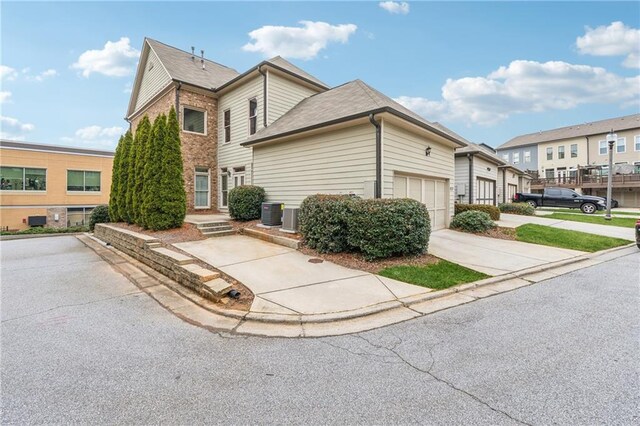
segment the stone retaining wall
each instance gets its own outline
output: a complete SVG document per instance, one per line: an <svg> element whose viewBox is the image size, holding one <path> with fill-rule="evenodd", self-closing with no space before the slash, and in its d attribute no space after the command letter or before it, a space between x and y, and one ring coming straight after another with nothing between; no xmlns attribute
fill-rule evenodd
<svg viewBox="0 0 640 426"><path fill-rule="evenodd" d="M162 247L160 241L156 238L106 224L97 224L94 231L94 236L108 243L114 247L186 287L190 288L209 300L218 301L231 289L231 285L221 278L219 272L203 268L196 264L194 258L172 250Z"/></svg>

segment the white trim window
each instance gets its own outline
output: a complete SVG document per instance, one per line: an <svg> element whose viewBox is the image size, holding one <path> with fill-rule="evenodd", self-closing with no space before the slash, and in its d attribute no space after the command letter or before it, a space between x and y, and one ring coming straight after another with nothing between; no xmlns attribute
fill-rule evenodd
<svg viewBox="0 0 640 426"><path fill-rule="evenodd" d="M67 170L67 192L101 192L101 171Z"/></svg>
<svg viewBox="0 0 640 426"><path fill-rule="evenodd" d="M636 135L634 138L634 149L636 152L640 151L640 135Z"/></svg>
<svg viewBox="0 0 640 426"><path fill-rule="evenodd" d="M506 162L509 162L509 155L510 154L506 153L502 155L502 159Z"/></svg>
<svg viewBox="0 0 640 426"><path fill-rule="evenodd" d="M0 189L3 191L27 191L46 192L47 169L38 168L18 167L6 166L2 166L0 169Z"/></svg>
<svg viewBox="0 0 640 426"><path fill-rule="evenodd" d="M513 160L512 162L515 166L515 164L519 164L520 160L520 153L518 152L514 152L513 155Z"/></svg>
<svg viewBox="0 0 640 426"><path fill-rule="evenodd" d="M529 151L524 151L523 162L524 163L530 163L531 161L531 152Z"/></svg>
<svg viewBox="0 0 640 426"><path fill-rule="evenodd" d="M198 109L191 107L183 106L183 126L182 130L185 132L198 134L205 135L207 134L207 128L206 124L207 118L207 112L204 110Z"/></svg>
<svg viewBox="0 0 640 426"><path fill-rule="evenodd" d="M229 179L229 173L227 168L222 168L220 175L220 208L227 208L228 206Z"/></svg>
<svg viewBox="0 0 640 426"><path fill-rule="evenodd" d="M546 147L546 156L547 160L553 160L553 149L552 147L548 147L547 149Z"/></svg>
<svg viewBox="0 0 640 426"><path fill-rule="evenodd" d="M570 147L570 154L571 158L576 158L578 155L578 145L576 144L571 144Z"/></svg>
<svg viewBox="0 0 640 426"><path fill-rule="evenodd" d="M564 159L565 157L565 147L563 146L558 146L558 159Z"/></svg>
<svg viewBox="0 0 640 426"><path fill-rule="evenodd" d="M607 141L605 140L600 140L599 143L599 155L606 155L607 153Z"/></svg>
<svg viewBox="0 0 640 426"><path fill-rule="evenodd" d="M194 197L194 209L206 209L210 208L210 172L208 168L196 167L195 170L194 183L194 188L195 192Z"/></svg>
<svg viewBox="0 0 640 426"><path fill-rule="evenodd" d="M257 120L258 104L256 98L249 99L249 134L252 135L256 133L257 129Z"/></svg>
<svg viewBox="0 0 640 426"><path fill-rule="evenodd" d="M626 151L626 138L618 138L616 142L616 153L625 153Z"/></svg>
<svg viewBox="0 0 640 426"><path fill-rule="evenodd" d="M231 141L231 114L230 109L226 109L223 114L224 126L224 143L227 143Z"/></svg>

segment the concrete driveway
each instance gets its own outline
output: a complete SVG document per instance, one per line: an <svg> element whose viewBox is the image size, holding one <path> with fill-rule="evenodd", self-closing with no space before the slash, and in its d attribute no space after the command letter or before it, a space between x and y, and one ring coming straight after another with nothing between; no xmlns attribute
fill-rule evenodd
<svg viewBox="0 0 640 426"><path fill-rule="evenodd" d="M398 299L430 292L430 289L404 283L358 270L349 269L329 262L315 263L308 262L312 258L292 249L246 236L235 235L198 241L174 244L174 246L202 260L241 282L252 290L256 296L250 312L291 315L316 315L365 309L371 306L401 304Z"/></svg>
<svg viewBox="0 0 640 426"><path fill-rule="evenodd" d="M579 256L585 252L538 245L516 241L497 239L444 229L431 233L428 252L435 256L493 276L515 272L524 269Z"/></svg>
<svg viewBox="0 0 640 426"><path fill-rule="evenodd" d="M553 227L561 229L577 231L634 241L635 239L635 232L633 228L628 228L571 221L552 219L535 216L528 216L505 214L501 214L501 219L496 222L499 226L504 227L515 228L521 225L531 223Z"/></svg>

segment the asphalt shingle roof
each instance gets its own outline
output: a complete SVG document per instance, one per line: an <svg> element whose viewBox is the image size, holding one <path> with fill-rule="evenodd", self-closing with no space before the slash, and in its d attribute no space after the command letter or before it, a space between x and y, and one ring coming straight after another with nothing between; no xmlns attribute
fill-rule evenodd
<svg viewBox="0 0 640 426"><path fill-rule="evenodd" d="M546 142L560 140L577 137L609 133L613 128L614 132L635 128L640 128L640 113L626 116L619 117L588 123L579 124L545 131L518 136L499 146L497 149L503 149L521 146L531 145Z"/></svg>
<svg viewBox="0 0 640 426"><path fill-rule="evenodd" d="M276 66L286 70L292 73L300 76L319 85L326 87L330 87L323 82L312 75L299 68L283 58L279 56L277 56L266 61Z"/></svg>

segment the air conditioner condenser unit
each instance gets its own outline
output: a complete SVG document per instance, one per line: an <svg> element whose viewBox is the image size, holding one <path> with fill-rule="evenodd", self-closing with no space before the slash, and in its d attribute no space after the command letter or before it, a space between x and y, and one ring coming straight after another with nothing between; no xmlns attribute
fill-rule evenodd
<svg viewBox="0 0 640 426"><path fill-rule="evenodd" d="M299 230L299 208L284 208L283 221L281 231L289 233L297 233Z"/></svg>

